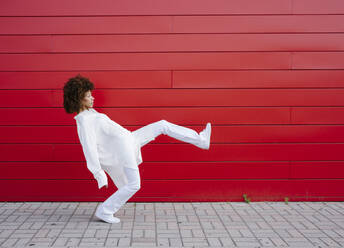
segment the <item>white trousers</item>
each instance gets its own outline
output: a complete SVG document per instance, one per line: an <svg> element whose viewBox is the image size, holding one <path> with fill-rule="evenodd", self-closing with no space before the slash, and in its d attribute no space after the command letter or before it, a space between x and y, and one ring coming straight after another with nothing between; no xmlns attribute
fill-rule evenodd
<svg viewBox="0 0 344 248"><path fill-rule="evenodd" d="M140 143L141 147L153 140L161 134L165 134L178 140L198 146L201 141L200 136L197 132L192 129L188 128L178 125L172 123L165 120L161 120L147 125L140 128L132 132L135 137ZM139 171L138 167L136 169L124 167L124 171L126 174L128 180L127 184L119 189L102 203L100 206L105 213L112 214L116 213L141 187L141 183Z"/></svg>

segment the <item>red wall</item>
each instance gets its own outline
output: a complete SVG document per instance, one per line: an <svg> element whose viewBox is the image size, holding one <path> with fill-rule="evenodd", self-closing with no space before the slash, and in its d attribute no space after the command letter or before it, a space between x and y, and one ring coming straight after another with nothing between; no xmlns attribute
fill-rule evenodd
<svg viewBox="0 0 344 248"><path fill-rule="evenodd" d="M108 189L98 190L96 182L87 168L77 135L74 115L64 113L62 88L67 79L80 73L95 82L95 108L131 131L149 123L163 119L201 131L209 120L212 124L212 137L210 150L204 150L163 135L142 148L144 163L139 166L143 185L130 201L243 201L243 194L247 194L251 201L284 201L285 197L292 201L344 200L344 88L344 2L340 0L274 0L150 1L92 1L88 0L70 1L12 1L0 2L0 151L1 181L0 201L103 201L117 189L111 182Z"/></svg>

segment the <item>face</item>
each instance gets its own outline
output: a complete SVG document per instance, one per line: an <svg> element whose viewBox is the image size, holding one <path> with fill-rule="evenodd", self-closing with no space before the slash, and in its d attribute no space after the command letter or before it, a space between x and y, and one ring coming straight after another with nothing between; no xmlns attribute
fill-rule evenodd
<svg viewBox="0 0 344 248"><path fill-rule="evenodd" d="M82 101L83 110L93 107L94 100L94 96L93 98L92 94L90 90L86 92L85 95L85 96Z"/></svg>

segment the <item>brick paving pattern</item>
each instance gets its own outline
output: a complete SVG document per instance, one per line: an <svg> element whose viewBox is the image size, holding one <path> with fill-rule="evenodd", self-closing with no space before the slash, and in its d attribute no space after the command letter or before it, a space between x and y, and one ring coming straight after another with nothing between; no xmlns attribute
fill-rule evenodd
<svg viewBox="0 0 344 248"><path fill-rule="evenodd" d="M122 220L119 224L113 224L105 223L95 217L94 213L100 202L0 202L0 247L303 247L344 247L344 202L280 202L156 202L152 203L140 202L128 202L114 215Z"/></svg>

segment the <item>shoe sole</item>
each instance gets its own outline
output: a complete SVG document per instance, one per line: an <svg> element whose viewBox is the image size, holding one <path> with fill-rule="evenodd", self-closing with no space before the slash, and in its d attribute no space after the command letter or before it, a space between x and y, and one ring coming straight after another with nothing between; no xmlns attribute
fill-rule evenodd
<svg viewBox="0 0 344 248"><path fill-rule="evenodd" d="M210 142L211 132L211 123L207 123L207 126L209 126L209 131L207 133L207 138L209 143L207 144L207 148L205 149L209 150L210 146Z"/></svg>

